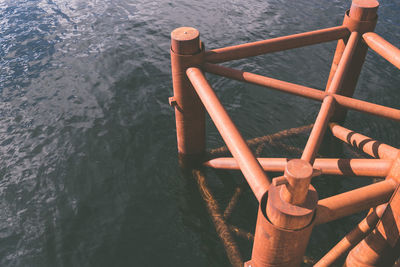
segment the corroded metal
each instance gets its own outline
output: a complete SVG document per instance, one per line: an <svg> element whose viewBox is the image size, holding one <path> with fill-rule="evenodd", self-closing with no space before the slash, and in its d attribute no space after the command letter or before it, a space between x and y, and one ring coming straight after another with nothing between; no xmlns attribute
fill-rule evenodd
<svg viewBox="0 0 400 267"><path fill-rule="evenodd" d="M321 43L341 39L349 35L349 32L347 28L343 26L339 26L326 29L319 30L303 33L282 37L234 46L211 50L206 52L206 61L215 63L222 62L255 56L273 52L296 48Z"/></svg>
<svg viewBox="0 0 400 267"><path fill-rule="evenodd" d="M358 149L371 156L377 158L387 159L391 159L391 160L395 159L399 152L399 150L393 147L375 140L371 138L355 132L345 128L335 123L331 123L330 126L331 131L334 136Z"/></svg>
<svg viewBox="0 0 400 267"><path fill-rule="evenodd" d="M201 65L204 57L204 50L201 46L199 37L199 33L196 29L188 27L182 27L174 30L171 34L171 65L174 94L173 99L170 99L170 103L173 104L175 111L177 138L178 151L181 157L191 160L199 160L205 152L205 113L203 105L199 99L185 73L187 67Z"/></svg>
<svg viewBox="0 0 400 267"><path fill-rule="evenodd" d="M357 177L357 176L362 177L385 178L388 174L393 163L393 160L383 159L341 159L317 158L314 163L314 168L320 170L322 175L335 175ZM286 166L289 159L287 158L257 158L260 164L265 171L276 172L284 172ZM203 163L203 165L211 168L231 170L240 170L239 166L234 158L216 158ZM276 178L272 180L278 179Z"/></svg>
<svg viewBox="0 0 400 267"><path fill-rule="evenodd" d="M238 163L257 200L260 201L262 196L265 194L270 184L269 179L262 169L258 162L244 140L217 97L205 78L200 69L196 68L189 68L186 72L196 91L219 131L232 154Z"/></svg>
<svg viewBox="0 0 400 267"><path fill-rule="evenodd" d="M343 193L323 199L318 202L316 217L316 224L320 224L329 222L346 216L366 210L372 207L386 203L390 198L397 186L397 183L391 179L386 180L366 186Z"/></svg>
<svg viewBox="0 0 400 267"><path fill-rule="evenodd" d="M351 250L346 260L346 266L392 266L400 255L400 153L398 149L349 130L338 124L346 118L346 110L350 109L395 120L400 122L400 110L352 98L368 46L396 66L400 68L400 50L372 32L376 26L379 3L374 0L353 0L350 10L346 12L342 26L212 50L205 52L196 29L185 27L176 29L171 35L171 55L174 96L168 101L175 110L178 148L179 155L195 159L198 165L205 153L205 126L204 115L206 109L227 146L211 150L208 155L209 161L203 160L203 165L219 169L241 170L258 202L259 206L251 260L244 264L249 267L286 266L299 266L302 262L313 226L376 207L365 219L318 262L315 266L328 266ZM323 102L314 124L291 129L245 141L204 76L203 71ZM339 39L325 91L315 89L217 65L211 63L224 62ZM242 192L242 187L237 187L223 214L207 186L203 173L196 169L193 173L216 229L232 265L237 266L243 265L240 253L231 233L252 241L253 235L236 226L227 224ZM310 184L313 177L326 174L378 178L385 180L320 200L314 187ZM318 158L318 152L329 126L329 134L377 159L340 159ZM293 153L301 154L301 159L279 158L257 158L268 144L278 146ZM311 130L304 151L285 144L280 139L290 136L307 133ZM282 176L274 178L272 184L265 171L283 172ZM214 158L230 152L234 158Z"/></svg>
<svg viewBox="0 0 400 267"><path fill-rule="evenodd" d="M374 30L377 20L377 10L380 4L375 0L354 0L349 11L346 12L343 23L343 26L347 27L351 32L355 32L361 35L366 32L369 32ZM365 58L368 48L362 41L360 37L353 53L351 62L348 67L350 71L346 72L339 91L341 95L348 96L353 96L355 89ZM336 49L332 64L331 69L326 88L329 89L339 65L345 50L348 44L349 39L345 38L339 40ZM333 120L339 122L344 121L347 112L345 108L339 107L333 116Z"/></svg>
<svg viewBox="0 0 400 267"><path fill-rule="evenodd" d="M248 267L271 266L300 266L313 226L312 220L313 208L313 204L317 199L315 193L310 198L305 207L296 207L290 204L278 203L273 201L279 198L279 193L280 189L271 184L268 196L266 196L259 206L254 240L251 260L244 265ZM270 222L269 218L271 215L274 219L274 222L279 225ZM283 211L287 216L278 216ZM266 207L269 202L270 208ZM286 226L288 227L281 227L278 225ZM271 193L275 196L269 196ZM279 205L284 204L284 206Z"/></svg>
<svg viewBox="0 0 400 267"><path fill-rule="evenodd" d="M388 42L381 37L377 34L373 32L369 32L362 35L362 36L364 40L369 47L380 55L391 63L398 68L400 68L400 49L399 49Z"/></svg>
<svg viewBox="0 0 400 267"><path fill-rule="evenodd" d="M387 204L382 204L371 211L365 219L364 219L348 234L338 243L322 258L313 266L318 267L330 266L336 262L337 260L345 255L372 231L378 222L386 208Z"/></svg>
<svg viewBox="0 0 400 267"><path fill-rule="evenodd" d="M295 95L318 101L323 101L326 96L329 95L333 96L338 105L343 108L350 109L398 121L400 121L400 110L356 99L342 95L324 92L320 90L275 79L259 75L230 68L208 63L204 63L203 68L205 71L237 80L242 81L276 90Z"/></svg>

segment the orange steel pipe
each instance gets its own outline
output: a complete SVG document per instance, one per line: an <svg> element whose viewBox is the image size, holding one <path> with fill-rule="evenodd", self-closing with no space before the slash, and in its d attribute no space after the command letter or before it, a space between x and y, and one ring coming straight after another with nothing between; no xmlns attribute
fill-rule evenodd
<svg viewBox="0 0 400 267"><path fill-rule="evenodd" d="M322 141L325 132L330 118L335 107L335 99L331 96L327 96L322 103L321 108L309 137L309 138L302 154L301 159L313 164L320 145Z"/></svg>
<svg viewBox="0 0 400 267"><path fill-rule="evenodd" d="M328 124L335 109L335 99L331 96L326 96L323 102L315 123L301 157L304 160L310 162L312 165L320 146L326 130ZM334 94L340 92L342 84L344 80L345 74L348 69L354 52L359 39L359 34L356 32L352 32L349 39L339 63L338 67L328 88L326 93Z"/></svg>
<svg viewBox="0 0 400 267"><path fill-rule="evenodd" d="M398 109L388 107L376 104L371 103L364 101L336 94L337 95L334 95L336 102L341 106L345 108L351 109L369 114L374 115L385 118L391 119L396 121L400 121L400 110Z"/></svg>
<svg viewBox="0 0 400 267"><path fill-rule="evenodd" d="M371 20L376 18L377 8L378 10L379 5L378 1L374 0L353 0L352 3L351 8L349 11L349 16L355 20L364 21L366 21Z"/></svg>
<svg viewBox="0 0 400 267"><path fill-rule="evenodd" d="M362 36L364 40L370 48L387 60L395 66L400 69L400 49L399 49L387 41L377 34L372 32L369 32L362 35Z"/></svg>
<svg viewBox="0 0 400 267"><path fill-rule="evenodd" d="M269 88L314 100L321 101L328 95L332 95L340 106L350 109L386 118L398 121L400 121L400 110L371 103L336 94L330 94L317 89L312 88L287 82L263 76L230 68L208 63L205 63L202 68L207 72L233 79Z"/></svg>
<svg viewBox="0 0 400 267"><path fill-rule="evenodd" d="M326 223L352 214L357 213L375 206L386 203L390 198L397 186L397 184L393 179L389 179L376 183L327 198L318 201L318 205L316 213L315 224L321 224Z"/></svg>
<svg viewBox="0 0 400 267"><path fill-rule="evenodd" d="M379 142L368 137L345 128L335 123L331 123L330 126L333 135L344 142L349 144L363 151L367 154L374 157L378 158L389 159L396 159L399 150L391 146Z"/></svg>
<svg viewBox="0 0 400 267"><path fill-rule="evenodd" d="M387 176L393 162L392 160L378 159L339 159L317 158L314 163L313 168L321 170L322 175L336 175L355 176L359 176L379 178L383 178ZM287 158L257 158L264 171L277 172L283 172L289 159ZM216 158L203 163L205 166L217 169L239 170L239 166L234 158Z"/></svg>
<svg viewBox="0 0 400 267"><path fill-rule="evenodd" d="M181 160L186 162L195 161L199 161L205 151L205 111L203 106L186 75L186 69L190 66L200 65L203 63L204 53L200 45L199 33L196 29L188 27L180 27L171 32L171 66L173 86L174 96L170 98L170 102L175 110L177 141L178 152Z"/></svg>
<svg viewBox="0 0 400 267"><path fill-rule="evenodd" d="M352 57L355 51L360 35L356 32L352 32L350 36L341 58L339 64L330 84L326 91L329 93L334 94L339 93L341 89L342 84L344 80L345 75L350 65Z"/></svg>
<svg viewBox="0 0 400 267"><path fill-rule="evenodd" d="M400 201L400 188L398 185L395 192L392 196L379 222L374 230L350 252L346 260L345 266L392 266L397 258L400 256ZM399 183L400 174L399 170L400 162L400 153L394 162L388 176L387 176L386 180L392 180Z"/></svg>
<svg viewBox="0 0 400 267"><path fill-rule="evenodd" d="M249 83L261 86L288 93L300 96L319 101L323 100L326 94L322 91L312 88L271 78L263 76L226 67L218 65L208 63L204 63L203 68L205 71L211 73L240 81Z"/></svg>
<svg viewBox="0 0 400 267"><path fill-rule="evenodd" d="M377 21L377 11L379 4L376 0L353 0L350 10L344 15L343 26L345 26L352 32L356 32L362 35L363 33L373 31ZM352 70L345 73L340 90L340 94L350 97L353 95L365 58L368 48L360 39L357 44L348 69ZM327 90L331 84L341 60L344 55L344 52L349 44L349 41L346 37L338 41L329 76L326 88ZM333 121L341 122L345 119L347 111L339 106L335 112L332 118Z"/></svg>
<svg viewBox="0 0 400 267"><path fill-rule="evenodd" d="M322 258L313 266L318 267L330 266L335 263L338 259L346 254L372 231L378 222L386 208L387 204L382 204L374 209L371 213L369 213L365 219L364 219L349 233L338 243Z"/></svg>
<svg viewBox="0 0 400 267"><path fill-rule="evenodd" d="M259 202L270 185L270 181L244 140L214 92L205 78L201 70L197 68L188 68L187 73L188 77L210 116L233 156L237 161L243 174L256 197Z"/></svg>
<svg viewBox="0 0 400 267"><path fill-rule="evenodd" d="M384 266L393 266L393 265L400 255L400 192L398 187L389 202L379 222L374 230L354 248L350 252L345 262L344 266L361 266L365 267Z"/></svg>
<svg viewBox="0 0 400 267"><path fill-rule="evenodd" d="M206 52L206 56L205 60L208 62L217 63L240 59L264 54L274 52L281 51L320 43L332 41L347 37L350 32L345 26L338 26L330 28L318 30L302 33L260 41L216 49Z"/></svg>

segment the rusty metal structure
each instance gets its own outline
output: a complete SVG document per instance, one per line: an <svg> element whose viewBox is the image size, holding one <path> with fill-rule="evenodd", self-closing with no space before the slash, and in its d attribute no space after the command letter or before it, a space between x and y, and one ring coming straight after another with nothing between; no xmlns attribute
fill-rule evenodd
<svg viewBox="0 0 400 267"><path fill-rule="evenodd" d="M182 164L191 168L207 207L232 265L243 266L243 260L232 239L232 232L253 241L252 257L244 265L248 267L281 266L300 266L314 226L325 223L356 213L369 210L367 217L320 259L314 266L330 266L340 258L346 257L345 266L392 266L400 256L400 154L398 149L382 143L343 127L347 108L400 122L400 110L352 98L368 47L400 69L400 50L373 32L377 21L378 2L374 0L353 0L351 7L345 14L343 24L340 26L206 51L196 29L188 27L177 28L171 34L171 59L174 96L168 100L175 110L178 153ZM321 107L313 125L282 131L279 135L289 135L311 130L306 144L299 159L277 158L256 158L249 146L273 141L277 136L267 136L245 141L226 111L205 77L204 72L210 73L240 81L253 84L321 102ZM320 90L218 65L224 62L336 40L337 45L325 91ZM259 204L255 234L248 233L226 223L242 189L236 190L226 210L222 213L206 184L201 166L217 169L241 170ZM318 200L318 194L311 182L314 177L326 174L332 175L374 177L382 180L351 191ZM321 143L342 141L370 155L374 159L317 158ZM207 111L227 146L213 150L211 159L206 157L205 142L205 115ZM270 179L266 173L271 172L282 172L281 176ZM214 156L229 150L233 158Z"/></svg>

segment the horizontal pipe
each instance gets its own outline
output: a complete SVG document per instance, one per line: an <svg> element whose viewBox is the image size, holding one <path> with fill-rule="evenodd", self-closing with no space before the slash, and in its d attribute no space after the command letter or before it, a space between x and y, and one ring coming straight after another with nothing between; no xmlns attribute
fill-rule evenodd
<svg viewBox="0 0 400 267"><path fill-rule="evenodd" d="M319 112L305 147L301 157L301 159L307 161L312 165L314 162L317 153L321 143L328 124L335 107L335 99L331 96L327 96L323 101Z"/></svg>
<svg viewBox="0 0 400 267"><path fill-rule="evenodd" d="M322 224L369 209L369 208L383 204L389 201L390 198L397 186L397 184L393 179L389 179L353 190L330 197L318 201L318 205L316 213L315 224Z"/></svg>
<svg viewBox="0 0 400 267"><path fill-rule="evenodd" d="M270 185L270 181L246 143L224 108L213 90L205 78L201 70L197 68L189 68L187 71L188 78L192 83L199 97L203 103L210 116L233 156L237 161L243 174L256 197L259 202Z"/></svg>
<svg viewBox="0 0 400 267"><path fill-rule="evenodd" d="M278 51L282 51L295 48L341 39L349 36L350 32L345 26L338 26L330 28L318 30L302 33L260 41L211 50L206 52L206 57L205 59L207 62L218 63L250 57Z"/></svg>
<svg viewBox="0 0 400 267"><path fill-rule="evenodd" d="M400 151L393 147L380 142L363 135L350 130L343 127L335 123L331 123L330 128L333 135L344 142L349 144L361 150L367 154L376 158L389 159L395 159Z"/></svg>
<svg viewBox="0 0 400 267"><path fill-rule="evenodd" d="M400 121L400 110L398 109L388 107L368 102L352 98L340 95L335 94L334 96L337 103L341 106L346 108L373 115L397 121Z"/></svg>
<svg viewBox="0 0 400 267"><path fill-rule="evenodd" d="M318 267L330 266L336 262L337 260L345 255L356 245L370 233L375 227L382 215L386 208L387 204L383 204L375 208L375 209L371 212L349 233L340 241L322 258L313 266Z"/></svg>
<svg viewBox="0 0 400 267"><path fill-rule="evenodd" d="M387 176L391 167L393 160L377 159L339 159L317 158L314 163L313 167L320 170L322 175L335 175L356 176L380 178L383 178ZM265 171L274 172L283 172L289 159L287 158L257 158L260 164ZM239 166L234 158L216 158L203 163L205 166L218 169L235 170L239 170Z"/></svg>
<svg viewBox="0 0 400 267"><path fill-rule="evenodd" d="M211 73L233 79L244 82L246 82L261 86L296 95L319 101L323 100L326 94L320 90L308 87L271 78L260 75L242 71L218 65L208 63L204 63L203 67L205 71Z"/></svg>
<svg viewBox="0 0 400 267"><path fill-rule="evenodd" d="M287 82L255 74L213 64L205 63L203 67L205 71L211 73L233 79L269 88L287 93L304 97L312 100L323 101L326 95L332 95L340 106L350 109L398 121L400 121L400 110L352 98L336 94L327 93L320 90Z"/></svg>
<svg viewBox="0 0 400 267"><path fill-rule="evenodd" d="M364 33L362 37L369 47L373 50L391 63L395 66L400 69L400 49L396 47L387 41L377 34L373 32L367 32L369 33Z"/></svg>

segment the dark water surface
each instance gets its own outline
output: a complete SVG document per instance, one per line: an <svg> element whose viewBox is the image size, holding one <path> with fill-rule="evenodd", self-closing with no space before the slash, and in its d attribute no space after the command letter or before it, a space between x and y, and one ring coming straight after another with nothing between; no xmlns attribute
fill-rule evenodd
<svg viewBox="0 0 400 267"><path fill-rule="evenodd" d="M167 100L172 93L169 60L169 37L172 30L180 25L197 27L208 48L214 48L342 24L343 13L350 5L349 1L306 0L292 1L178 1L108 0L0 0L0 152L0 266L229 266L223 248L202 206L197 204L198 195L184 181L178 169L174 117ZM250 138L313 122L319 108L318 103L252 86L209 76L228 111L245 137ZM281 79L323 89L327 79L335 46L335 42L229 63L235 67ZM357 98L399 108L400 96L400 72L370 51L356 93ZM351 111L345 126L398 147L400 143L400 127L394 122ZM309 256L319 258L362 217L354 217L317 228L308 250ZM396 1L382 1L376 31L396 46L400 46L400 4ZM237 207L236 223L249 231L254 231L257 203L248 191L242 201L248 204ZM361 183L358 179L338 179L333 183L321 181L322 195L350 189ZM217 178L209 182L221 202L226 204L232 193ZM223 143L209 121L208 147L215 147ZM251 247L242 240L238 240L244 259L249 259ZM265 155L276 156L281 153L278 148L264 150ZM306 139L285 141L292 145L303 146Z"/></svg>

